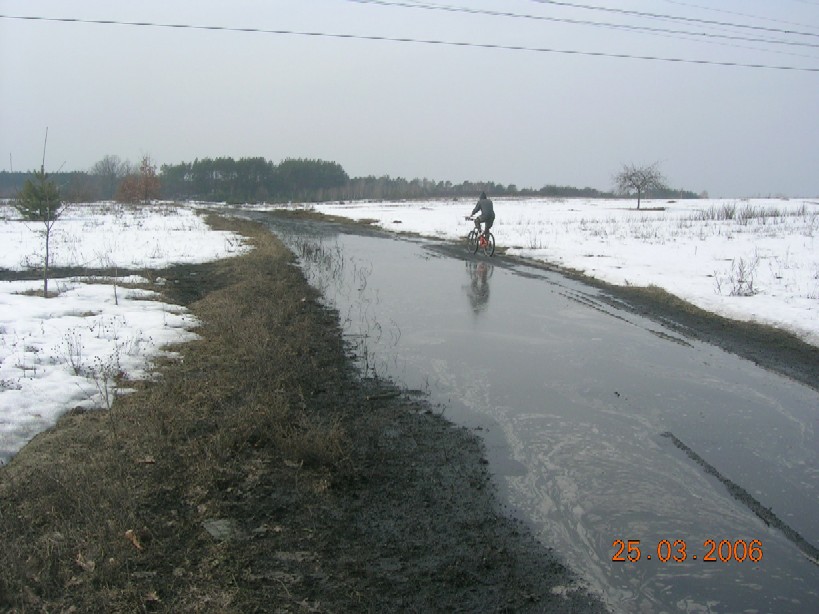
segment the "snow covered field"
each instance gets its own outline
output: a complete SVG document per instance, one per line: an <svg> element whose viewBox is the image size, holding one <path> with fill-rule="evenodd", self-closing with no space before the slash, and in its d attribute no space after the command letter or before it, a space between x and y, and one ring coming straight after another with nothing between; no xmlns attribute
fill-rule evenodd
<svg viewBox="0 0 819 614"><path fill-rule="evenodd" d="M0 465L37 433L51 426L60 415L72 407L108 407L116 395L125 391L118 388L114 377L122 371L132 378L145 377L150 361L161 354L165 345L191 338L197 322L182 308L156 301L156 292L128 286L149 283L138 275L120 278L81 278L49 280L49 293L60 292L57 297L42 299L43 281L0 281ZM160 269L171 263L192 263L225 257L245 250L239 237L211 230L190 207L156 206L133 208L107 204L70 206L53 227L50 245L52 266L105 267L115 266L131 269ZM11 270L41 267L44 249L43 224L22 222L11 207L0 207L0 267Z"/></svg>
<svg viewBox="0 0 819 614"><path fill-rule="evenodd" d="M657 286L701 308L736 319L758 321L792 331L811 344L819 345L819 199L791 200L768 199L734 200L643 201L638 211L634 200L542 199L499 199L494 199L497 218L493 230L499 248L507 248L507 253L558 264L617 285ZM476 202L463 200L455 202L369 203L329 203L314 206L315 211L359 220L370 219L385 229L453 240L465 236L472 224L464 220Z"/></svg>
<svg viewBox="0 0 819 614"><path fill-rule="evenodd" d="M735 318L762 321L794 331L806 340L819 346L819 200L710 200L644 203L638 212L633 201L495 199L497 221L493 230L499 246L514 254L556 263L617 284L657 285L705 309ZM114 280L110 278L51 280L49 290L60 294L47 300L33 294L42 290L42 281L0 281L0 463L4 462L37 433L52 425L60 414L74 407L107 407L120 392L114 377L120 371L132 378L145 376L151 360L163 353L163 346L190 338L197 323L183 308L158 302L154 290L132 287L148 281L136 275ZM54 227L51 243L52 265L95 268L160 269L172 263L194 263L236 255L247 249L238 236L210 230L191 206L166 205L132 208L108 204L71 206ZM385 229L453 240L466 236L471 223L464 220L474 201L442 202L323 204L312 206L316 211L356 219L374 219ZM22 222L12 208L0 205L0 269L17 270L41 266L44 244L41 224Z"/></svg>

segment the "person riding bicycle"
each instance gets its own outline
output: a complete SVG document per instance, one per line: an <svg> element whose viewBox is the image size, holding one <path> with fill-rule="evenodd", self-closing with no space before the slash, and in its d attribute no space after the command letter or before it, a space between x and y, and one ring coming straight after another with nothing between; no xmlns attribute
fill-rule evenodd
<svg viewBox="0 0 819 614"><path fill-rule="evenodd" d="M485 228L483 232L484 237L488 238L489 231L493 224L495 219L495 215L492 201L488 199L485 192L482 192L478 201L471 213L470 217L480 211L480 215L473 220L479 233L481 230L481 223L485 223Z"/></svg>

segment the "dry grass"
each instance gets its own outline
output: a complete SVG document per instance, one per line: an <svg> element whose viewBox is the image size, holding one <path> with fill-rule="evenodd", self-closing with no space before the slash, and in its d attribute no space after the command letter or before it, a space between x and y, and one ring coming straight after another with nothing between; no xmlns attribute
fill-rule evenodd
<svg viewBox="0 0 819 614"><path fill-rule="evenodd" d="M323 364L314 339L335 332L330 315L320 313L287 252L271 235L250 225L235 223L256 242L252 254L200 267L181 267L170 274L173 298L187 304L203 323L199 339L179 348L183 359L162 366L157 384L136 383L137 393L118 399L110 411L69 413L55 428L38 436L0 473L0 535L0 608L12 611L141 611L159 607L191 611L216 611L235 601L228 581L218 571L225 566L217 552L193 561L183 549L201 546L201 520L221 513L213 497L233 479L245 480L242 463L263 448L265 461L312 471L319 483L328 469L344 461L346 434L339 415L312 409L310 400L316 380L328 387L339 386L340 366Z"/></svg>

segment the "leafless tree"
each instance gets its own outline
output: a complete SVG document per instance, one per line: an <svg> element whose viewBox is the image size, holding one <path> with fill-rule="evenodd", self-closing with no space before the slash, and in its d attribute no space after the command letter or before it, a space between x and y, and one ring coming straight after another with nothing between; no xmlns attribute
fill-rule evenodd
<svg viewBox="0 0 819 614"><path fill-rule="evenodd" d="M115 155L106 155L101 160L94 164L90 170L90 174L98 176L102 182L104 189L103 197L106 199L114 199L119 181L129 173L130 169L130 164L121 160L119 156Z"/></svg>
<svg viewBox="0 0 819 614"><path fill-rule="evenodd" d="M661 190L666 188L666 180L659 168L659 163L657 162L646 166L638 166L634 164L625 164L622 169L614 178L616 191L621 194L626 195L637 195L637 207L639 210L642 196L651 190Z"/></svg>

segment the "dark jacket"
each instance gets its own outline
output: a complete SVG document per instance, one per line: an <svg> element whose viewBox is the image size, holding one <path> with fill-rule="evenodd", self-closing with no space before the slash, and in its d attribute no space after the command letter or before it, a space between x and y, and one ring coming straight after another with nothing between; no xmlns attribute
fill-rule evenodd
<svg viewBox="0 0 819 614"><path fill-rule="evenodd" d="M492 201L487 198L480 198L472 211L471 215L473 215L479 211L481 212L481 217L485 220L493 220L495 216L493 205Z"/></svg>

